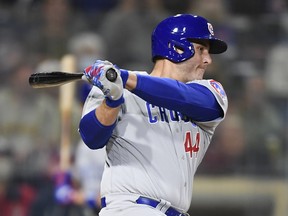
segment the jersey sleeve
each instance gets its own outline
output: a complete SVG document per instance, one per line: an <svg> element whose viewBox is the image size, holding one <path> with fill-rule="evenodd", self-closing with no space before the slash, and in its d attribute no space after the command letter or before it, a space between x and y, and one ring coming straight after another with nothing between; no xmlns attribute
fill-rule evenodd
<svg viewBox="0 0 288 216"><path fill-rule="evenodd" d="M135 94L146 101L154 105L177 111L195 121L204 122L213 120L224 116L223 110L219 104L219 102L211 90L211 88L207 88L207 85L202 85L201 83L195 82L183 83L173 79L156 77L149 76L145 75L141 75L137 74L137 85L133 92Z"/></svg>
<svg viewBox="0 0 288 216"><path fill-rule="evenodd" d="M98 88L94 86L93 86L87 97L85 102L84 105L82 113L82 117L93 110L95 110L102 102L104 98L104 96L101 90Z"/></svg>
<svg viewBox="0 0 288 216"><path fill-rule="evenodd" d="M210 80L197 80L190 83L196 83L205 87L211 91L209 92L212 92L215 98L223 111L223 118L225 117L228 107L228 101L226 93L222 85L218 82L212 79L208 79Z"/></svg>
<svg viewBox="0 0 288 216"><path fill-rule="evenodd" d="M114 125L106 126L102 125L98 120L95 114L95 110L102 102L104 98L104 97L103 93L97 88L95 87L94 86L88 95L84 105L81 119L79 125L79 132L82 139L85 144L91 149L99 149L104 147L108 141L116 125L116 123L112 124Z"/></svg>
<svg viewBox="0 0 288 216"><path fill-rule="evenodd" d="M227 112L228 106L228 99L224 89L222 85L218 82L212 79L208 79L210 80L197 80L192 82L195 83L196 83L205 87L211 91L209 92L212 92L217 102L221 108L223 112L223 116L218 118L211 121L201 122L197 122L198 126L199 125L209 133L213 133L218 124L225 118Z"/></svg>

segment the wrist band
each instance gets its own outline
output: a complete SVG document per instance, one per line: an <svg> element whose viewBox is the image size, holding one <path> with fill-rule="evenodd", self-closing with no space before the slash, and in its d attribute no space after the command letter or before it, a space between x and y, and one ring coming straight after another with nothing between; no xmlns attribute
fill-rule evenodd
<svg viewBox="0 0 288 216"><path fill-rule="evenodd" d="M124 99L123 95L117 100L113 100L108 97L107 96L105 101L107 106L112 107L110 108L115 108L119 106L123 103L124 103Z"/></svg>

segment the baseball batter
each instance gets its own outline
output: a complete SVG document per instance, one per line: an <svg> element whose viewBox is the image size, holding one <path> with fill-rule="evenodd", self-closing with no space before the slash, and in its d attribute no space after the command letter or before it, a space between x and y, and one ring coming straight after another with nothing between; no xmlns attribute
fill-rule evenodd
<svg viewBox="0 0 288 216"><path fill-rule="evenodd" d="M152 57L155 64L151 73L121 69L107 61L99 61L83 70L86 76L94 86L91 91L86 101L79 127L81 137L88 147L92 149L99 149L106 146L106 161L101 186L102 205L101 216L145 216L149 215L160 216L186 215L191 203L193 182L195 173L206 152L217 125L224 119L228 105L226 94L221 84L215 80L203 79L207 66L213 63L210 54L218 54L226 51L227 47L225 42L215 37L212 25L203 17L187 14L180 14L175 16L169 17L158 24L152 34ZM106 71L112 68L117 72L117 78L115 82L110 82L106 77Z"/></svg>

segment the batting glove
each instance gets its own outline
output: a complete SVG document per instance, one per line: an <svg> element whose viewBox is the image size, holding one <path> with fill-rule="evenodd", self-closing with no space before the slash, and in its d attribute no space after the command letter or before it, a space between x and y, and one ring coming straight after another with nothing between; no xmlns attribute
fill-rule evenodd
<svg viewBox="0 0 288 216"><path fill-rule="evenodd" d="M93 85L98 87L103 93L106 97L106 104L110 107L116 107L120 105L124 102L123 93L123 86L125 86L125 84L128 78L128 72L126 71L122 73L118 67L113 65L110 61L105 61L97 60L94 64L84 69L84 73L86 77L92 84ZM107 71L111 70L110 69L114 70L117 74L117 77L115 81L109 81L106 75ZM123 84L122 75L124 79L125 80Z"/></svg>

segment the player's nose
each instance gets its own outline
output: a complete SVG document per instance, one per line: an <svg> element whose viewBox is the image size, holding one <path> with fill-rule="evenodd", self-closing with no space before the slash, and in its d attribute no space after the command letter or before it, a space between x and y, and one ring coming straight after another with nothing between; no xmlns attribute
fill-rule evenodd
<svg viewBox="0 0 288 216"><path fill-rule="evenodd" d="M208 65L212 63L212 59L209 53L205 53L203 57L203 63L206 65Z"/></svg>

